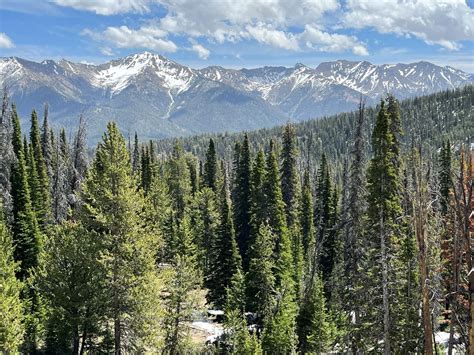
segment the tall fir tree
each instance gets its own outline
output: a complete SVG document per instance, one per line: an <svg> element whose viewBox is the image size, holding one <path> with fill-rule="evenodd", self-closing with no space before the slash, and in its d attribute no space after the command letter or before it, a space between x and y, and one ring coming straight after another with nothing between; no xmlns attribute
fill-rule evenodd
<svg viewBox="0 0 474 355"><path fill-rule="evenodd" d="M220 193L220 221L216 236L212 243L212 263L210 272L211 278L209 295L211 299L217 307L222 308L226 305L226 289L231 286L231 278L241 269L241 258L238 252L232 218L226 174L225 174Z"/></svg>
<svg viewBox="0 0 474 355"><path fill-rule="evenodd" d="M275 306L275 277L273 273L274 268L273 249L273 242L274 236L267 225L261 224L259 231L253 244L250 250L250 257L249 270L246 275L247 307L248 310L256 313L259 325L261 326L271 318L272 312Z"/></svg>
<svg viewBox="0 0 474 355"><path fill-rule="evenodd" d="M365 143L364 129L366 125L366 115L364 102L360 100L356 125L347 176L347 184L343 188L345 189L346 199L341 208L342 211L344 243L344 281L348 290L345 299L345 310L348 315L353 314L353 322L350 323L348 331L348 337L351 349L354 353L358 353L360 348L363 347L362 341L363 329L361 322L361 308L365 302L365 295L364 282L362 276L362 270L368 266L363 264L363 255L365 254L367 246L364 235L364 218L366 207L364 198L365 196L365 177L364 173L365 157L364 153Z"/></svg>
<svg viewBox="0 0 474 355"><path fill-rule="evenodd" d="M255 241L261 225L267 223L266 200L264 186L265 177L266 173L265 158L263 151L259 150L253 163L253 166L251 172L251 202L250 200L251 227L249 239L249 246L251 247Z"/></svg>
<svg viewBox="0 0 474 355"><path fill-rule="evenodd" d="M174 145L171 158L168 162L167 171L167 180L171 198L173 210L175 212L178 223L183 218L189 206L191 193L189 173L185 156L181 143L177 141Z"/></svg>
<svg viewBox="0 0 474 355"><path fill-rule="evenodd" d="M36 172L37 186L34 188L39 190L35 192L35 197L33 203L39 225L44 232L51 219L50 187L47 166L43 154L39 124L36 112L33 110L31 118L30 139L30 143L33 156L32 155L33 160L31 166Z"/></svg>
<svg viewBox="0 0 474 355"><path fill-rule="evenodd" d="M285 127L283 133L283 140L281 156L281 183L282 197L285 204L285 211L288 227L291 228L297 221L297 217L299 190L297 168L297 156L298 154L296 144L296 136L295 129L289 122Z"/></svg>
<svg viewBox="0 0 474 355"><path fill-rule="evenodd" d="M41 246L41 239L36 218L32 206L28 181L28 174L25 159L25 154L27 154L27 147L23 146L21 135L21 130L19 118L16 112L15 106L12 106L12 123L13 127L12 144L16 158L16 162L12 164L11 171L11 192L13 200L13 210L12 235L14 246L14 256L16 261L21 263L18 273L19 279L24 279L28 277L33 268L37 266L38 262L38 257Z"/></svg>
<svg viewBox="0 0 474 355"><path fill-rule="evenodd" d="M217 174L218 170L216 152L214 140L211 138L209 141L209 145L206 154L206 159L204 164L204 168L203 185L209 188L215 192L217 188Z"/></svg>
<svg viewBox="0 0 474 355"><path fill-rule="evenodd" d="M52 168L53 162L53 157L54 151L52 139L51 134L51 129L49 125L49 104L45 102L44 109L43 121L41 129L41 146L47 173L50 183L52 178L53 172Z"/></svg>
<svg viewBox="0 0 474 355"><path fill-rule="evenodd" d="M397 300L392 298L395 293L394 284L395 273L389 271L394 267L393 261L395 254L399 248L398 236L400 232L399 225L399 220L402 214L400 189L401 185L399 167L399 157L394 156L399 150L392 131L394 125L391 121L391 116L387 111L384 101L382 99L372 135L372 145L373 155L367 172L368 192L367 202L368 206L367 217L367 226L370 238L371 246L370 254L372 271L369 272L375 277L374 289L369 292L375 299L371 302L375 305L378 299L383 300L374 308L377 312L371 312L372 315L368 321L372 326L371 331L377 336L382 335L384 355L390 353L397 347L393 343L395 325L393 323L393 306ZM374 297L378 295L382 297Z"/></svg>
<svg viewBox="0 0 474 355"><path fill-rule="evenodd" d="M134 138L134 142L132 156L132 170L135 174L136 173L139 171L140 167L140 150L137 132L135 132Z"/></svg>
<svg viewBox="0 0 474 355"><path fill-rule="evenodd" d="M299 214L302 238L302 244L303 252L306 262L308 261L309 253L311 247L315 242L315 234L313 212L313 200L311 188L311 184L309 170L305 168L303 183Z"/></svg>
<svg viewBox="0 0 474 355"><path fill-rule="evenodd" d="M251 223L251 156L248 136L245 134L243 142L239 147L238 153L238 161L236 170L233 195L234 201L234 221L238 246L243 262L244 271L248 271L249 259L249 247Z"/></svg>

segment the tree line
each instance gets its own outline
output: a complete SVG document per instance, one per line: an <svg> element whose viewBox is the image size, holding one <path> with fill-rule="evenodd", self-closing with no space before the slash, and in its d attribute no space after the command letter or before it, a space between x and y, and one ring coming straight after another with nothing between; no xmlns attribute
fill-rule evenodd
<svg viewBox="0 0 474 355"><path fill-rule="evenodd" d="M7 353L169 353L206 352L243 354L348 352L357 353L436 353L441 350L434 334L439 331L449 332L448 353L461 349L473 353L473 259L474 154L463 141L443 141L435 156L418 134L406 139L403 128L411 118L403 117L397 100L391 95L381 101L372 124L362 101L355 112L344 159L334 166L324 150L301 152L297 131L291 123L265 141L252 142L250 133L235 140L231 158L219 153L222 149L211 136L202 157L185 150L180 139L165 153L156 142L141 142L137 136L128 143L115 123L110 121L90 163L87 158L86 125L82 118L71 142L62 129L57 135L49 126L47 105L40 125L37 113L32 111L29 137L23 136L17 110L4 94L0 126L0 185L2 196L2 216L0 224L0 350ZM205 309L224 310L224 333L213 344L193 343L190 323ZM321 153L317 160L302 159L301 155Z"/></svg>

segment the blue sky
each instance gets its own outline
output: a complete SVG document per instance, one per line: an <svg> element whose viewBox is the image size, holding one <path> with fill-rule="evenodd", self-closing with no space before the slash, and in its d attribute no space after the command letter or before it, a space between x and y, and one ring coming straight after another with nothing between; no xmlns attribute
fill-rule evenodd
<svg viewBox="0 0 474 355"><path fill-rule="evenodd" d="M426 60L443 65L448 65L474 73L474 0L346 0L0 0L0 56L17 56L37 61L64 58L75 61L99 63L145 50L161 54L180 63L196 68L214 65L236 68L269 65L291 66L299 62L313 67L323 61L338 59L365 60L378 64Z"/></svg>

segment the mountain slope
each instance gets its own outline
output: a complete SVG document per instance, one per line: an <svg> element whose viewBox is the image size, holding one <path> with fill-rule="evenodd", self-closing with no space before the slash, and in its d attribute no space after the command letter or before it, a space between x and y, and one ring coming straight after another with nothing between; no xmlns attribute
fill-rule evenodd
<svg viewBox="0 0 474 355"><path fill-rule="evenodd" d="M31 108L39 109L48 101L53 124L69 127L77 122L80 113L87 117L91 141L97 140L107 121L115 119L124 132L138 132L143 138L154 138L187 135L205 132L234 131L255 129L277 125L290 120L302 120L351 110L363 95L369 105L375 103L388 92L404 98L460 87L473 82L473 76L450 67L440 67L427 62L390 65L374 65L368 62L339 61L322 63L314 69L299 63L293 67L269 67L236 70L213 66L198 70L192 69L156 54L145 52L99 65L80 64L64 60L57 62L48 60L38 63L18 58L0 58L0 85L6 86L23 119L27 121Z"/></svg>

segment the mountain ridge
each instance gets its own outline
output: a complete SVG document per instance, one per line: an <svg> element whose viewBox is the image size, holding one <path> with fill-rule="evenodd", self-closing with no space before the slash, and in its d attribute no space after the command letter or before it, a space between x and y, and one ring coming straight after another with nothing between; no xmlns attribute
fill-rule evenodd
<svg viewBox="0 0 474 355"><path fill-rule="evenodd" d="M353 109L362 95L369 105L374 104L384 95L389 92L400 98L423 95L447 89L453 89L474 82L474 76L449 66L442 67L428 62L389 64L376 65L366 61L354 61L342 60L323 62L314 68L298 63L294 67L271 66L249 69L227 69L217 65L195 70L158 54L144 52L109 61L99 65L76 63L67 60L35 62L16 57L0 58L0 85L6 85L24 120L32 108L40 109L44 102L48 101L53 124L69 127L75 123L79 115L83 114L88 118L92 140L97 140L107 120L115 119L125 132L137 131L140 135L149 138L160 138L210 132L247 130L273 126L289 121L298 121L325 116Z"/></svg>

